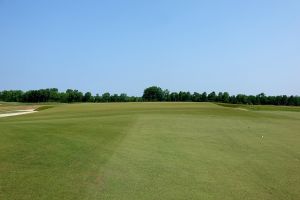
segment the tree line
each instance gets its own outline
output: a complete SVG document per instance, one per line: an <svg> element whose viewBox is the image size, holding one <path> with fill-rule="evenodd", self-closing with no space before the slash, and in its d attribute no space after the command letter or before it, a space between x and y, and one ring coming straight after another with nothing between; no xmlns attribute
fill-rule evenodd
<svg viewBox="0 0 300 200"><path fill-rule="evenodd" d="M101 95L97 94L98 95L93 96L91 92L84 93L77 90L68 89L64 92L59 92L57 88L50 88L48 89L31 90L24 92L21 90L8 90L0 91L0 101L11 102L24 102L31 103L54 102L68 103L83 102L94 102L98 103L103 102L133 102L142 101L142 97L127 96L127 94L119 94L121 95L116 94L112 95L108 92Z"/></svg>
<svg viewBox="0 0 300 200"><path fill-rule="evenodd" d="M143 95L143 101L158 101L181 102L216 102L236 104L262 105L281 105L300 106L300 96L289 96L285 95L275 96L267 96L263 93L256 95L257 96L251 95L247 95L241 94L235 95L231 95L227 92L220 92L217 94L216 92L206 93L207 92L200 93L196 92L192 93L183 91L170 93L168 89L164 90L159 87L154 86L146 88Z"/></svg>
<svg viewBox="0 0 300 200"><path fill-rule="evenodd" d="M268 96L263 93L256 95L247 95L241 94L235 95L231 95L227 92L221 92L217 93L215 92L205 93L207 92L199 93L197 92L191 93L187 91L173 92L169 92L169 90L164 90L157 86L153 86L145 89L142 97L128 96L124 93L120 94L111 94L107 92L101 95L97 94L94 97L91 92L83 93L77 90L69 89L64 92L59 92L57 88L53 88L36 90L30 90L25 92L21 90L8 90L0 91L0 101L11 102L26 102L30 103L51 102L73 103L78 102L93 102L97 103L104 102L151 102L156 101L160 102L164 101L169 102L216 102L236 104L263 105L279 105L300 106L300 96L289 96L285 95L275 96Z"/></svg>

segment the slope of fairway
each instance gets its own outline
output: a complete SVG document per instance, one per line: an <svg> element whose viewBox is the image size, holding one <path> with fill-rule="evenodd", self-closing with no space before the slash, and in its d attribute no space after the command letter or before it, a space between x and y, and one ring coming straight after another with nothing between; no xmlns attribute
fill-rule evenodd
<svg viewBox="0 0 300 200"><path fill-rule="evenodd" d="M0 199L157 199L300 199L300 112L276 111L247 111L205 103L126 103L122 104L85 104L61 105L29 115L0 119Z"/></svg>

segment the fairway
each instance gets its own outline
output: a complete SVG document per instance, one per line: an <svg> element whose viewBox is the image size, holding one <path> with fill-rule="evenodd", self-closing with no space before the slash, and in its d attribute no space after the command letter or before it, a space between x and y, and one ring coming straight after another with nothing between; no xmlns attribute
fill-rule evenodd
<svg viewBox="0 0 300 200"><path fill-rule="evenodd" d="M204 199L239 200L243 199L288 200L300 200L300 108L268 106L237 107L217 105L212 103L117 103L87 104L57 104L50 108L31 114L4 118L0 118L0 199L7 200L63 200L103 199L112 200L139 200Z"/></svg>

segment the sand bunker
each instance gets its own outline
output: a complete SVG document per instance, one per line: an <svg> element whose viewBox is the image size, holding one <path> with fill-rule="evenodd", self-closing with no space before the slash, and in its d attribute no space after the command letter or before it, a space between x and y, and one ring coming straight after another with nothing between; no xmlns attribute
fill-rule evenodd
<svg viewBox="0 0 300 200"><path fill-rule="evenodd" d="M5 117L15 116L20 115L28 114L38 112L33 109L29 109L27 110L16 110L12 112L8 113L0 114L0 118Z"/></svg>

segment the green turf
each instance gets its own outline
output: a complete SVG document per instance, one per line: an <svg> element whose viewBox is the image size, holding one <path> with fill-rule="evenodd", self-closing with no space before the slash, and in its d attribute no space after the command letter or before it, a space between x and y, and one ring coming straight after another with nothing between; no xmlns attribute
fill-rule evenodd
<svg viewBox="0 0 300 200"><path fill-rule="evenodd" d="M41 106L35 109L35 111L41 111L55 107L52 105L44 105L46 106Z"/></svg>
<svg viewBox="0 0 300 200"><path fill-rule="evenodd" d="M260 111L295 111L300 112L300 107L298 106L283 106L277 105L279 106L267 105L255 105L237 104L233 104L219 103L215 103L218 105L226 107L237 108L241 108L249 110Z"/></svg>
<svg viewBox="0 0 300 200"><path fill-rule="evenodd" d="M0 118L0 199L35 200L51 199L50 200L114 199L119 200L168 199L220 199L225 200L256 199L300 199L300 112L283 111L275 107L266 111L244 110L207 103L118 103L114 104L62 104L33 114L4 118Z"/></svg>

